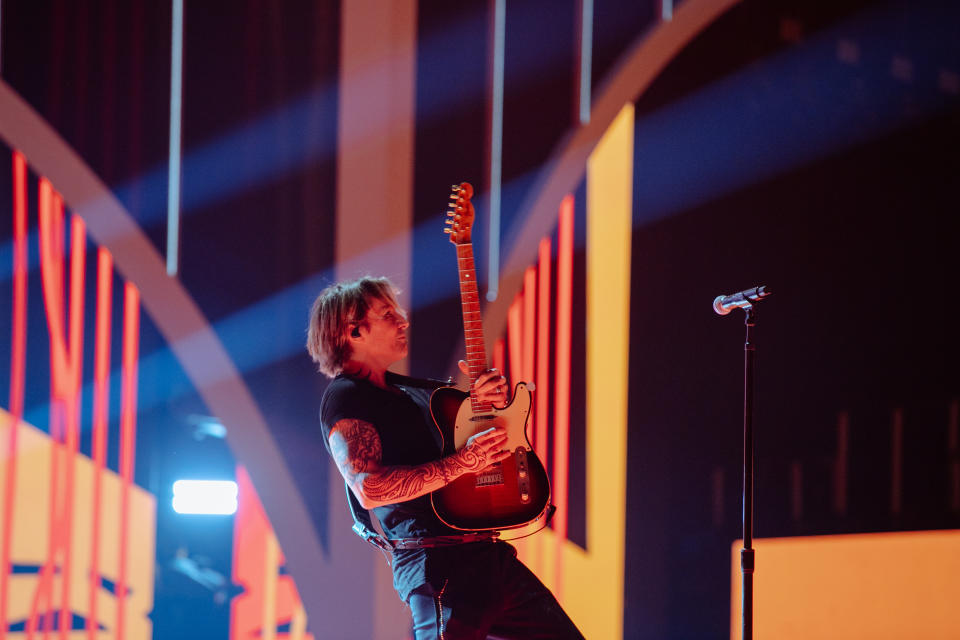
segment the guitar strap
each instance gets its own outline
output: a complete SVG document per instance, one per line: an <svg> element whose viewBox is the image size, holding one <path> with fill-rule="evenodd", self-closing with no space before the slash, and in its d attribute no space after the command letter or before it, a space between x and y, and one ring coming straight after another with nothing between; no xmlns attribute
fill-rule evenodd
<svg viewBox="0 0 960 640"><path fill-rule="evenodd" d="M370 512L362 507L348 484L345 481L345 486L348 506L354 521L352 529L357 535L377 548L388 552L392 552L394 546L388 540L378 533L373 524Z"/></svg>

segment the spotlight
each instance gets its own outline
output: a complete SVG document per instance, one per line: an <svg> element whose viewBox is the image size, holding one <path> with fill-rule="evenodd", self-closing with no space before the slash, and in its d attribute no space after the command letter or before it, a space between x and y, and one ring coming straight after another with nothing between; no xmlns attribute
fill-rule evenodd
<svg viewBox="0 0 960 640"><path fill-rule="evenodd" d="M182 514L229 515L236 513L238 502L238 490L237 485L234 481L218 480L198 480L182 479L174 482L172 506L175 512Z"/></svg>

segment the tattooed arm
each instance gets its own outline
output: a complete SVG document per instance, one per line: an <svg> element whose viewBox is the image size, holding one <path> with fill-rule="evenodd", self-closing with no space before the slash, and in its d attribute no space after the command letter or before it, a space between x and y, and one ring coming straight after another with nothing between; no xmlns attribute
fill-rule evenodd
<svg viewBox="0 0 960 640"><path fill-rule="evenodd" d="M376 430L371 423L353 419L342 419L332 426L329 438L330 448L338 468L363 507L367 509L412 499L439 489L466 473L478 471L509 456L502 448L508 438L503 428L492 428L471 437L463 448L449 456L416 466L385 466L381 464L382 456L381 443Z"/></svg>

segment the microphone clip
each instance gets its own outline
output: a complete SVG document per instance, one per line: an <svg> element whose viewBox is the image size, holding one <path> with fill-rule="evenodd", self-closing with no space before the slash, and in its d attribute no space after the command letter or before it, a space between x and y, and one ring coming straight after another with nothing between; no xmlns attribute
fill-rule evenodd
<svg viewBox="0 0 960 640"><path fill-rule="evenodd" d="M721 295L716 297L713 303L713 309L719 315L726 315L736 308L743 308L749 314L755 304L771 294L767 286L758 286L730 295Z"/></svg>

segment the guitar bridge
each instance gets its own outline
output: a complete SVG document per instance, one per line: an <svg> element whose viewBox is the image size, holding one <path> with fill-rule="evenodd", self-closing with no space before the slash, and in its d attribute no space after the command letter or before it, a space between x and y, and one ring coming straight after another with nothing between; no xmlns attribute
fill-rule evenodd
<svg viewBox="0 0 960 640"><path fill-rule="evenodd" d="M504 485L502 464L496 463L488 470L477 474L476 479L476 487Z"/></svg>

